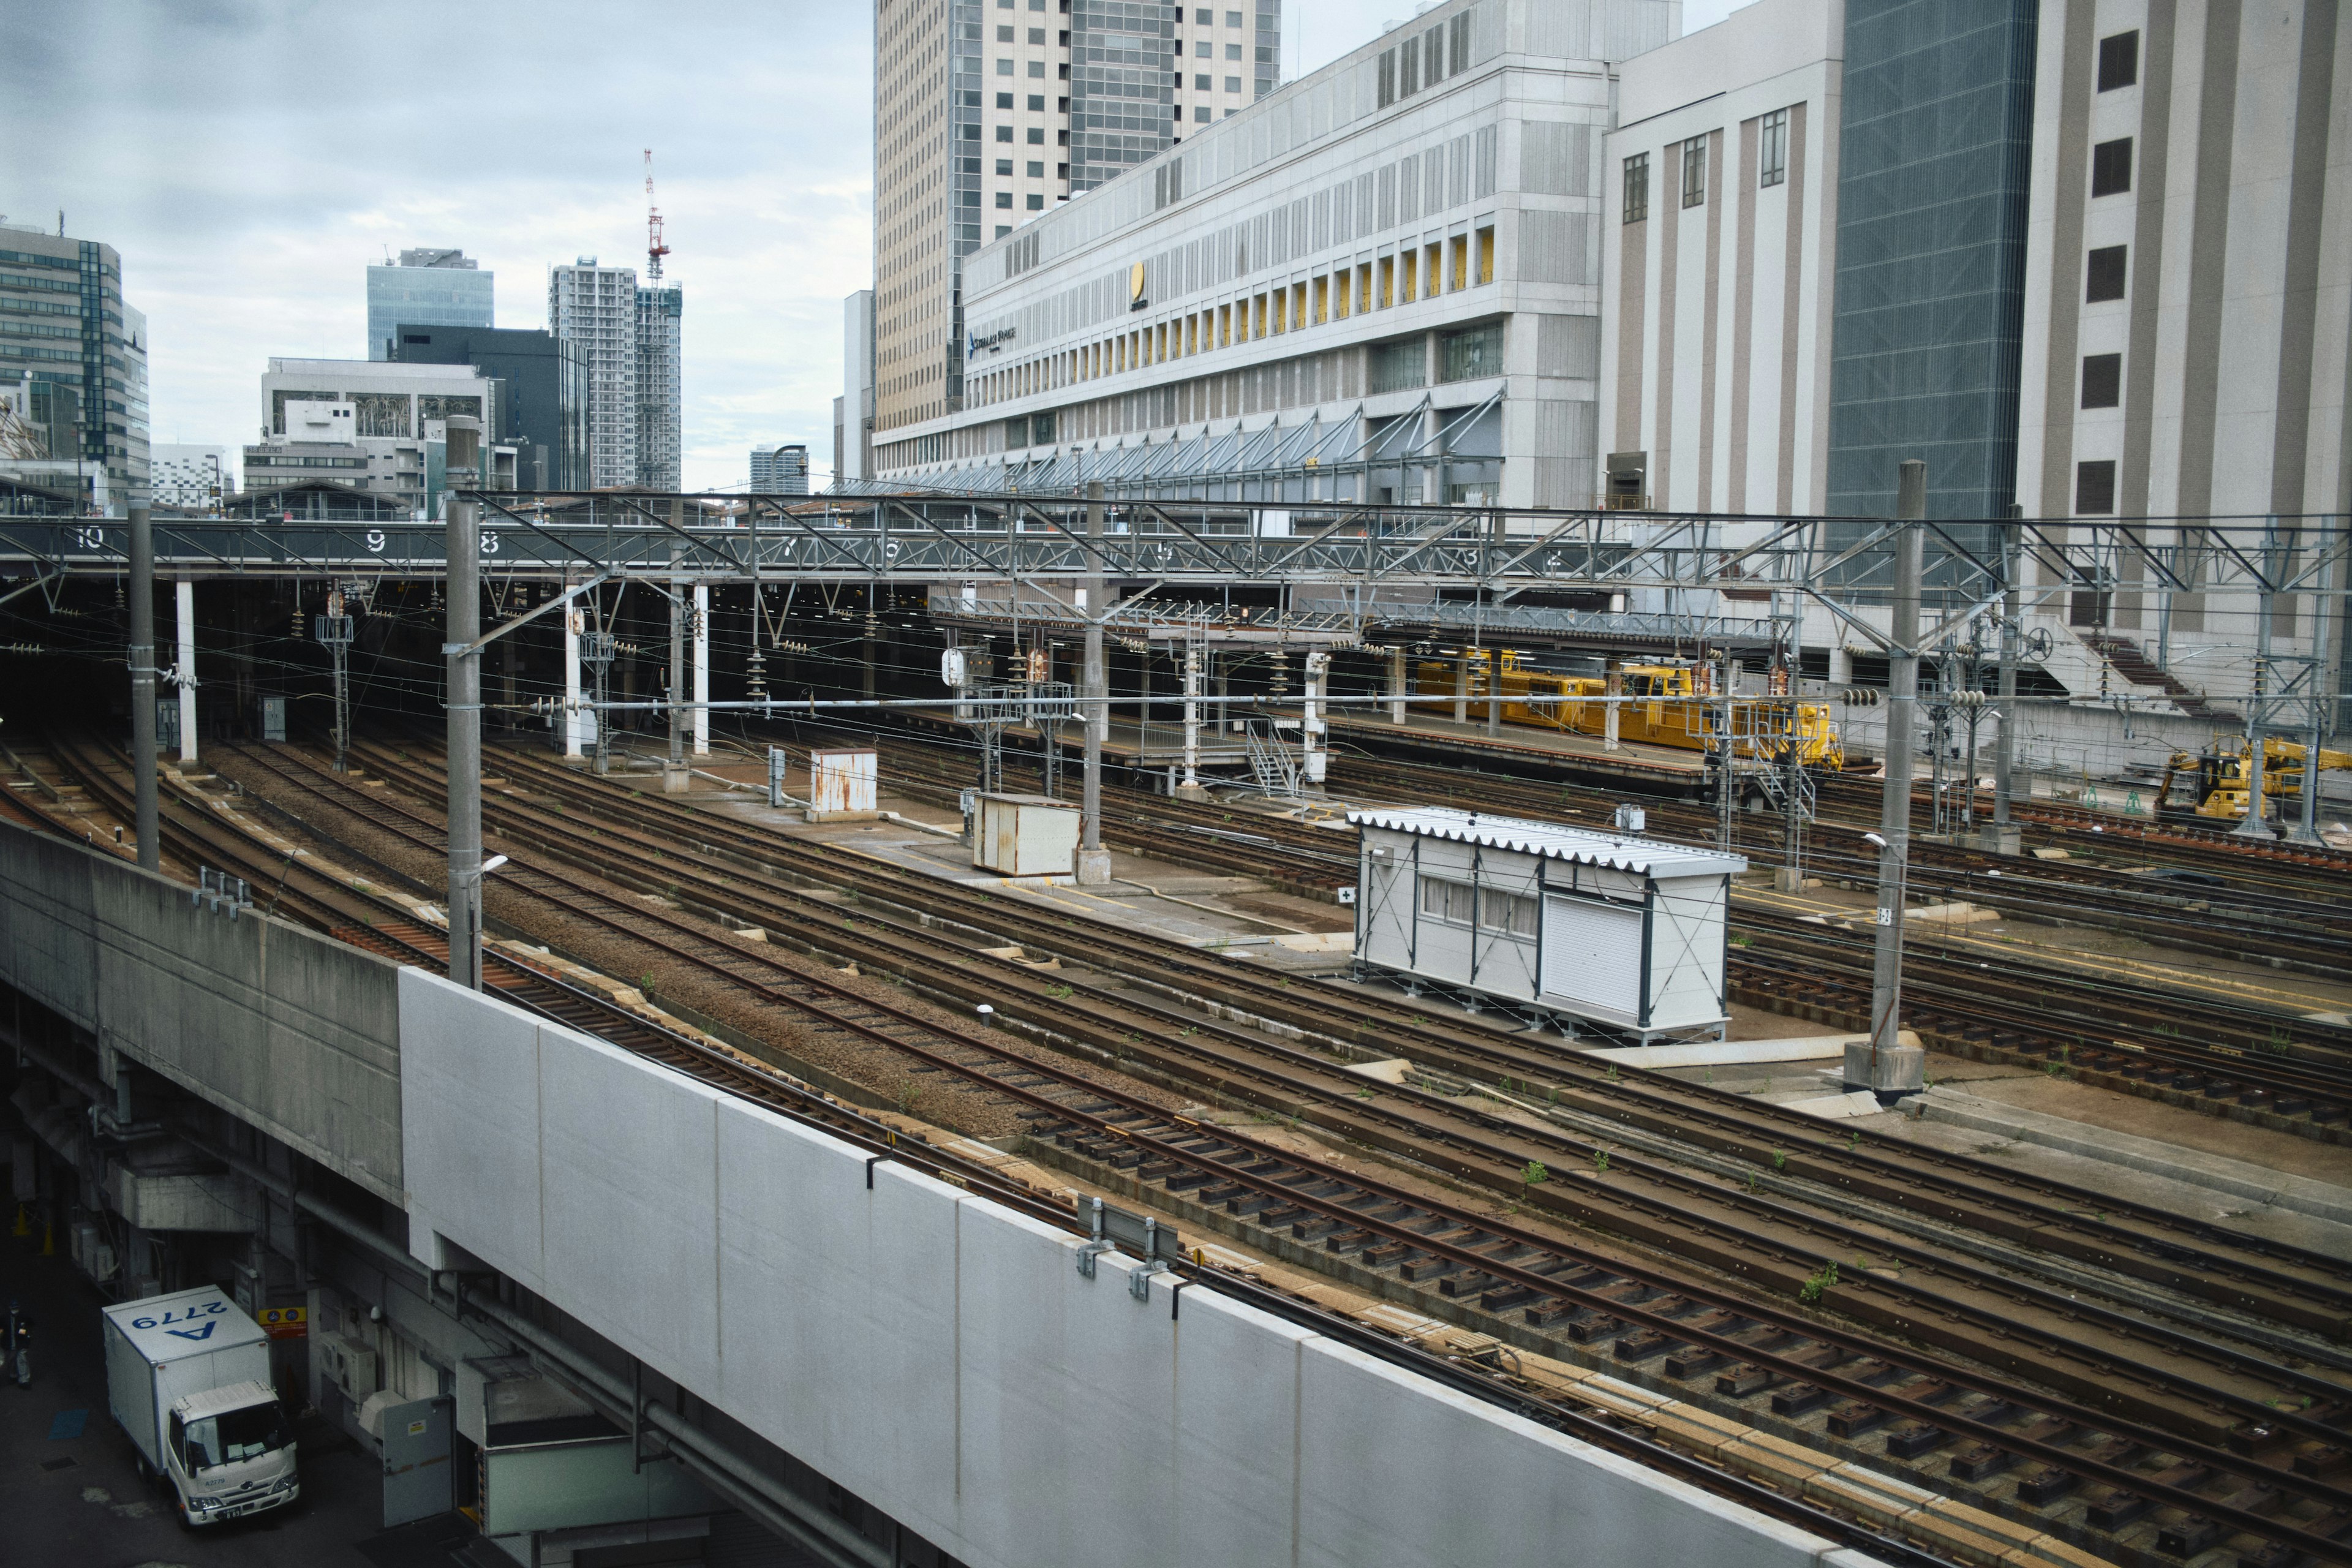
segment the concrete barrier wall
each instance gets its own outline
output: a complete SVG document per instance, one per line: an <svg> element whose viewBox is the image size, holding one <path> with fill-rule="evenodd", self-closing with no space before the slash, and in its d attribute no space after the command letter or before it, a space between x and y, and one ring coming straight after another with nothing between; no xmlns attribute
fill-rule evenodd
<svg viewBox="0 0 2352 1568"><path fill-rule="evenodd" d="M1124 1259L1108 1256L1091 1282L1076 1274L1076 1239L950 1185L884 1163L867 1189L865 1156L835 1139L419 971L400 977L404 1125L415 1248L436 1268L447 1241L529 1284L600 1333L968 1563L1039 1568L1058 1564L1555 1565L1563 1562L1738 1568L1869 1561L1196 1287L1185 1289L1176 1319L1165 1282L1134 1300Z"/></svg>
<svg viewBox="0 0 2352 1568"><path fill-rule="evenodd" d="M0 979L95 1035L103 1047L160 1074L393 1202L402 1195L396 966L330 938L247 911L235 921L193 906L186 888L106 855L0 823Z"/></svg>

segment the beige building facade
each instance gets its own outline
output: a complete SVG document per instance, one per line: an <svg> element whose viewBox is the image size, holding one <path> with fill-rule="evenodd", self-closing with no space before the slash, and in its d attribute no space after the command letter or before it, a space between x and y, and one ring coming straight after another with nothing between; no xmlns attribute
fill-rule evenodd
<svg viewBox="0 0 2352 1568"><path fill-rule="evenodd" d="M1829 384L1844 7L1838 0L1758 0L1717 25L1624 62L1604 166L1612 187L1603 247L1601 434L1610 505L1726 513L1826 510Z"/></svg>

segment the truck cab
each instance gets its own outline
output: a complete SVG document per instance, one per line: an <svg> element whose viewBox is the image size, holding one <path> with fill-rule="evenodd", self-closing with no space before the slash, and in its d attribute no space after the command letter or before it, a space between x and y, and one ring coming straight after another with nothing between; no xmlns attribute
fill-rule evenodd
<svg viewBox="0 0 2352 1568"><path fill-rule="evenodd" d="M199 1526L280 1506L299 1497L298 1455L291 1424L273 1391L264 1383L250 1381L191 1394L177 1401L170 1410L161 1470L179 1499L181 1516L190 1524Z"/></svg>

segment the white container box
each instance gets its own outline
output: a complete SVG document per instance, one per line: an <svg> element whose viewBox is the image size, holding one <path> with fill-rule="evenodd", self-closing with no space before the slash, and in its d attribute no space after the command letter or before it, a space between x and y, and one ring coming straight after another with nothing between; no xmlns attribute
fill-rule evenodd
<svg viewBox="0 0 2352 1568"><path fill-rule="evenodd" d="M973 866L1006 876L1072 876L1074 871L1082 814L1077 806L1042 796L983 793L977 796L972 842Z"/></svg>
<svg viewBox="0 0 2352 1568"><path fill-rule="evenodd" d="M877 754L873 749L828 749L812 751L810 767L810 809L806 816L810 822L870 820L878 816Z"/></svg>

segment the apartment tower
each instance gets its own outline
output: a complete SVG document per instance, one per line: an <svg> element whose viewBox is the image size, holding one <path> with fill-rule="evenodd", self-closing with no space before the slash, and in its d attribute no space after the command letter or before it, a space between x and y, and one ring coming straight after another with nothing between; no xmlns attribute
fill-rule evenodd
<svg viewBox="0 0 2352 1568"><path fill-rule="evenodd" d="M1074 195L1092 189L1271 91L1279 83L1280 0L1196 6L1155 0L876 0L875 429L883 431L960 411L964 397L961 259Z"/></svg>
<svg viewBox="0 0 2352 1568"><path fill-rule="evenodd" d="M581 257L574 265L555 267L551 273L548 316L550 329L556 337L574 343L585 363L588 385L588 487L598 489L639 484L639 288L634 268L603 268L594 257Z"/></svg>

